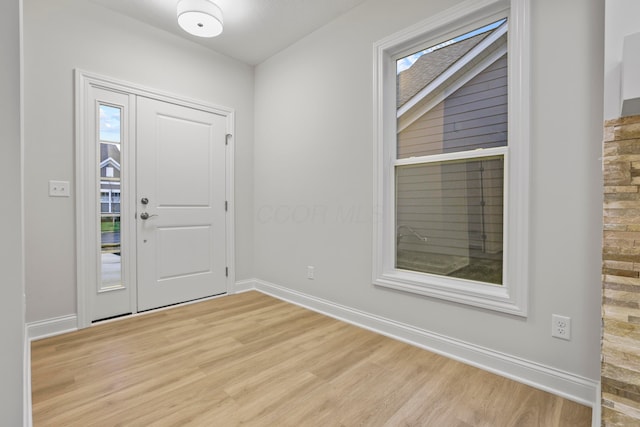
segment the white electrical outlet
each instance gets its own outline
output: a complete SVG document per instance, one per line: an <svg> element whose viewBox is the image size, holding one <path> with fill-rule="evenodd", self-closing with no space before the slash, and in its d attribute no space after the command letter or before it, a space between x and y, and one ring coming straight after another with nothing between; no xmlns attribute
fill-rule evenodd
<svg viewBox="0 0 640 427"><path fill-rule="evenodd" d="M70 188L69 181L57 181L49 180L49 197L70 197Z"/></svg>
<svg viewBox="0 0 640 427"><path fill-rule="evenodd" d="M569 340L571 339L571 318L569 317L552 314L552 336L562 339Z"/></svg>
<svg viewBox="0 0 640 427"><path fill-rule="evenodd" d="M314 267L312 266L308 266L307 269L307 278L311 280L315 279L314 278Z"/></svg>

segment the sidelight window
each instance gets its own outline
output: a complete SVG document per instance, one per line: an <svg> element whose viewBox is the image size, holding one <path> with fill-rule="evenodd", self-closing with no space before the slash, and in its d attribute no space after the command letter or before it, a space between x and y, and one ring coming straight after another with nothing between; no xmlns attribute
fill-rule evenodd
<svg viewBox="0 0 640 427"><path fill-rule="evenodd" d="M121 190L121 174L122 108L99 103L99 128L98 143L100 182L99 210L100 214L100 234L101 290L107 290L122 287L121 236L120 220L121 206L120 196Z"/></svg>

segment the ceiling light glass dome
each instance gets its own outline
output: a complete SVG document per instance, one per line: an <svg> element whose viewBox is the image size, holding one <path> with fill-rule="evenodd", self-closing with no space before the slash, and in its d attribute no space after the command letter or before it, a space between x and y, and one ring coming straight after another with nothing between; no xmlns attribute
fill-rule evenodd
<svg viewBox="0 0 640 427"><path fill-rule="evenodd" d="M223 21L222 10L215 4L208 0L180 0L177 5L177 15L178 23L183 30L195 36L202 37L215 37L222 33L223 29Z"/></svg>

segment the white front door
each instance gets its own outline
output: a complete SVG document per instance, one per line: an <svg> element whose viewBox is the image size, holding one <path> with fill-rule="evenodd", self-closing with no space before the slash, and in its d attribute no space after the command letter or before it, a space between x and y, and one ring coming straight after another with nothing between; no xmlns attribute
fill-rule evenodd
<svg viewBox="0 0 640 427"><path fill-rule="evenodd" d="M225 293L233 278L233 251L229 242L233 233L233 212L226 202L233 190L232 176L233 150L226 139L233 129L233 110L155 93L135 85L77 72L77 122L79 126L76 140L77 252L78 327L85 327L96 321Z"/></svg>
<svg viewBox="0 0 640 427"><path fill-rule="evenodd" d="M226 292L225 166L226 117L216 114L139 96L137 103L137 271L138 312L214 295Z"/></svg>

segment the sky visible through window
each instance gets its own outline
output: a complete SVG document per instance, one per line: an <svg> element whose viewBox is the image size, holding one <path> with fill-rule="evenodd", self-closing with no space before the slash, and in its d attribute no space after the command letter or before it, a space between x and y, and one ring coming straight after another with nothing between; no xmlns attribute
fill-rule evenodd
<svg viewBox="0 0 640 427"><path fill-rule="evenodd" d="M453 44L467 39L494 29L506 22L506 18L472 31L436 45L397 60L397 75L408 69L423 55Z"/></svg>
<svg viewBox="0 0 640 427"><path fill-rule="evenodd" d="M121 141L121 109L117 107L113 107L105 105L99 105L100 118L99 122L100 124L99 137L101 141L120 143Z"/></svg>

